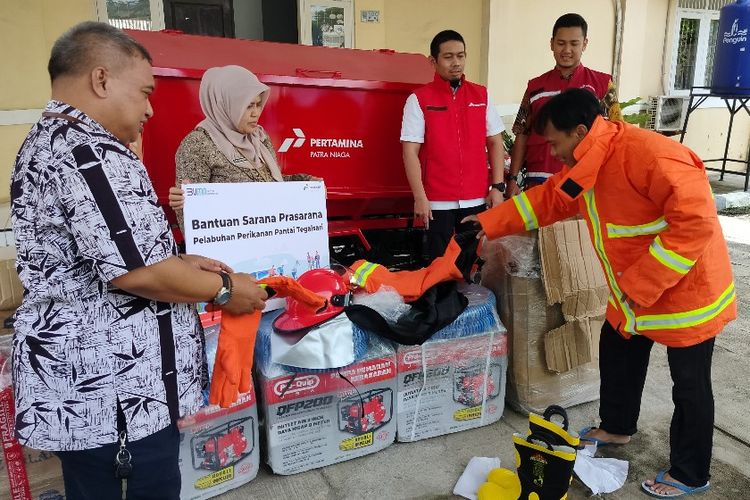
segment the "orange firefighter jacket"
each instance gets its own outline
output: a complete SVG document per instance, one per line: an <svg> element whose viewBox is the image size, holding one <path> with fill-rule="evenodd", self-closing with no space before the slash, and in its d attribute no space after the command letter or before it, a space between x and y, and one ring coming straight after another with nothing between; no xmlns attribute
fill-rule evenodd
<svg viewBox="0 0 750 500"><path fill-rule="evenodd" d="M611 291L606 318L625 338L638 333L666 346L679 347L695 345L718 334L728 322L736 317L735 290L727 248L718 219L704 165L692 151L671 139L621 122L609 122L599 117L573 153L577 162L574 167L565 167L542 185L516 196L504 203L479 215L482 228L490 239L547 225L580 213L586 219L592 241L606 276Z"/></svg>

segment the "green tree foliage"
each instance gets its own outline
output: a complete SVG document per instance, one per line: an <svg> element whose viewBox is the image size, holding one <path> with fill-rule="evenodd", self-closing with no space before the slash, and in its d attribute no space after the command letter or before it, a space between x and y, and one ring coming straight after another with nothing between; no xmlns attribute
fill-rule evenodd
<svg viewBox="0 0 750 500"><path fill-rule="evenodd" d="M636 125L642 127L648 122L649 118L647 111L643 110L637 113L629 114L624 114L624 110L628 107L632 106L639 103L641 101L641 97L635 97L635 98L619 103L621 111L623 112L623 120L628 123Z"/></svg>

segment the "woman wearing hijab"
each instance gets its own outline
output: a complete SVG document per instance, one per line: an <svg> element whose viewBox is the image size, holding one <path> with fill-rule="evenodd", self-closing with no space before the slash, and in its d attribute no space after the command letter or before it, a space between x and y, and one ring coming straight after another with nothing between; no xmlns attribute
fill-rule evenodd
<svg viewBox="0 0 750 500"><path fill-rule="evenodd" d="M211 68L206 71L201 81L199 94L200 102L205 118L184 138L175 155L177 186L170 189L169 204L176 211L180 227L183 228L182 208L184 204L184 192L179 186L184 182L197 183L216 183L322 180L307 174L282 175L273 146L264 128L257 123L269 95L270 88L259 81L253 73L243 67L232 65Z"/></svg>

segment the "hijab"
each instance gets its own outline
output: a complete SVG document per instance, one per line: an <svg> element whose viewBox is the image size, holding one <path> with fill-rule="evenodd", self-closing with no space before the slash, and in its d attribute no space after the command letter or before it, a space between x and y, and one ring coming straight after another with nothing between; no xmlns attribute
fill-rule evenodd
<svg viewBox="0 0 750 500"><path fill-rule="evenodd" d="M283 181L282 175L274 154L262 142L269 137L265 130L259 125L249 134L238 132L238 125L243 115L250 104L257 96L261 96L261 107L265 106L269 96L269 87L259 81L253 73L241 66L232 65L221 67L214 67L207 70L201 81L199 94L200 102L205 118L197 126L205 129L218 148L230 162L242 168L261 169L265 163L276 181Z"/></svg>

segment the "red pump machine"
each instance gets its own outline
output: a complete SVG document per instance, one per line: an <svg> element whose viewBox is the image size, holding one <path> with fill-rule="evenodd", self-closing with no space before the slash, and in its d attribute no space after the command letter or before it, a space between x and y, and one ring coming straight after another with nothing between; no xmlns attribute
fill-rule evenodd
<svg viewBox="0 0 750 500"><path fill-rule="evenodd" d="M198 97L200 79L207 68L235 64L247 67L272 89L260 122L268 132L277 151L280 164L285 173L305 172L323 178L327 186L329 229L333 247L344 237L357 239L365 251L386 230L410 228L412 224L413 199L405 176L399 139L403 106L409 94L432 79L433 70L426 56L383 50L342 49L189 35L176 32L127 31L151 52L157 85L151 99L155 115L146 125L143 138L144 161L161 202L172 221L174 217L167 205L168 188L175 183L174 154L182 139L203 118Z"/></svg>

